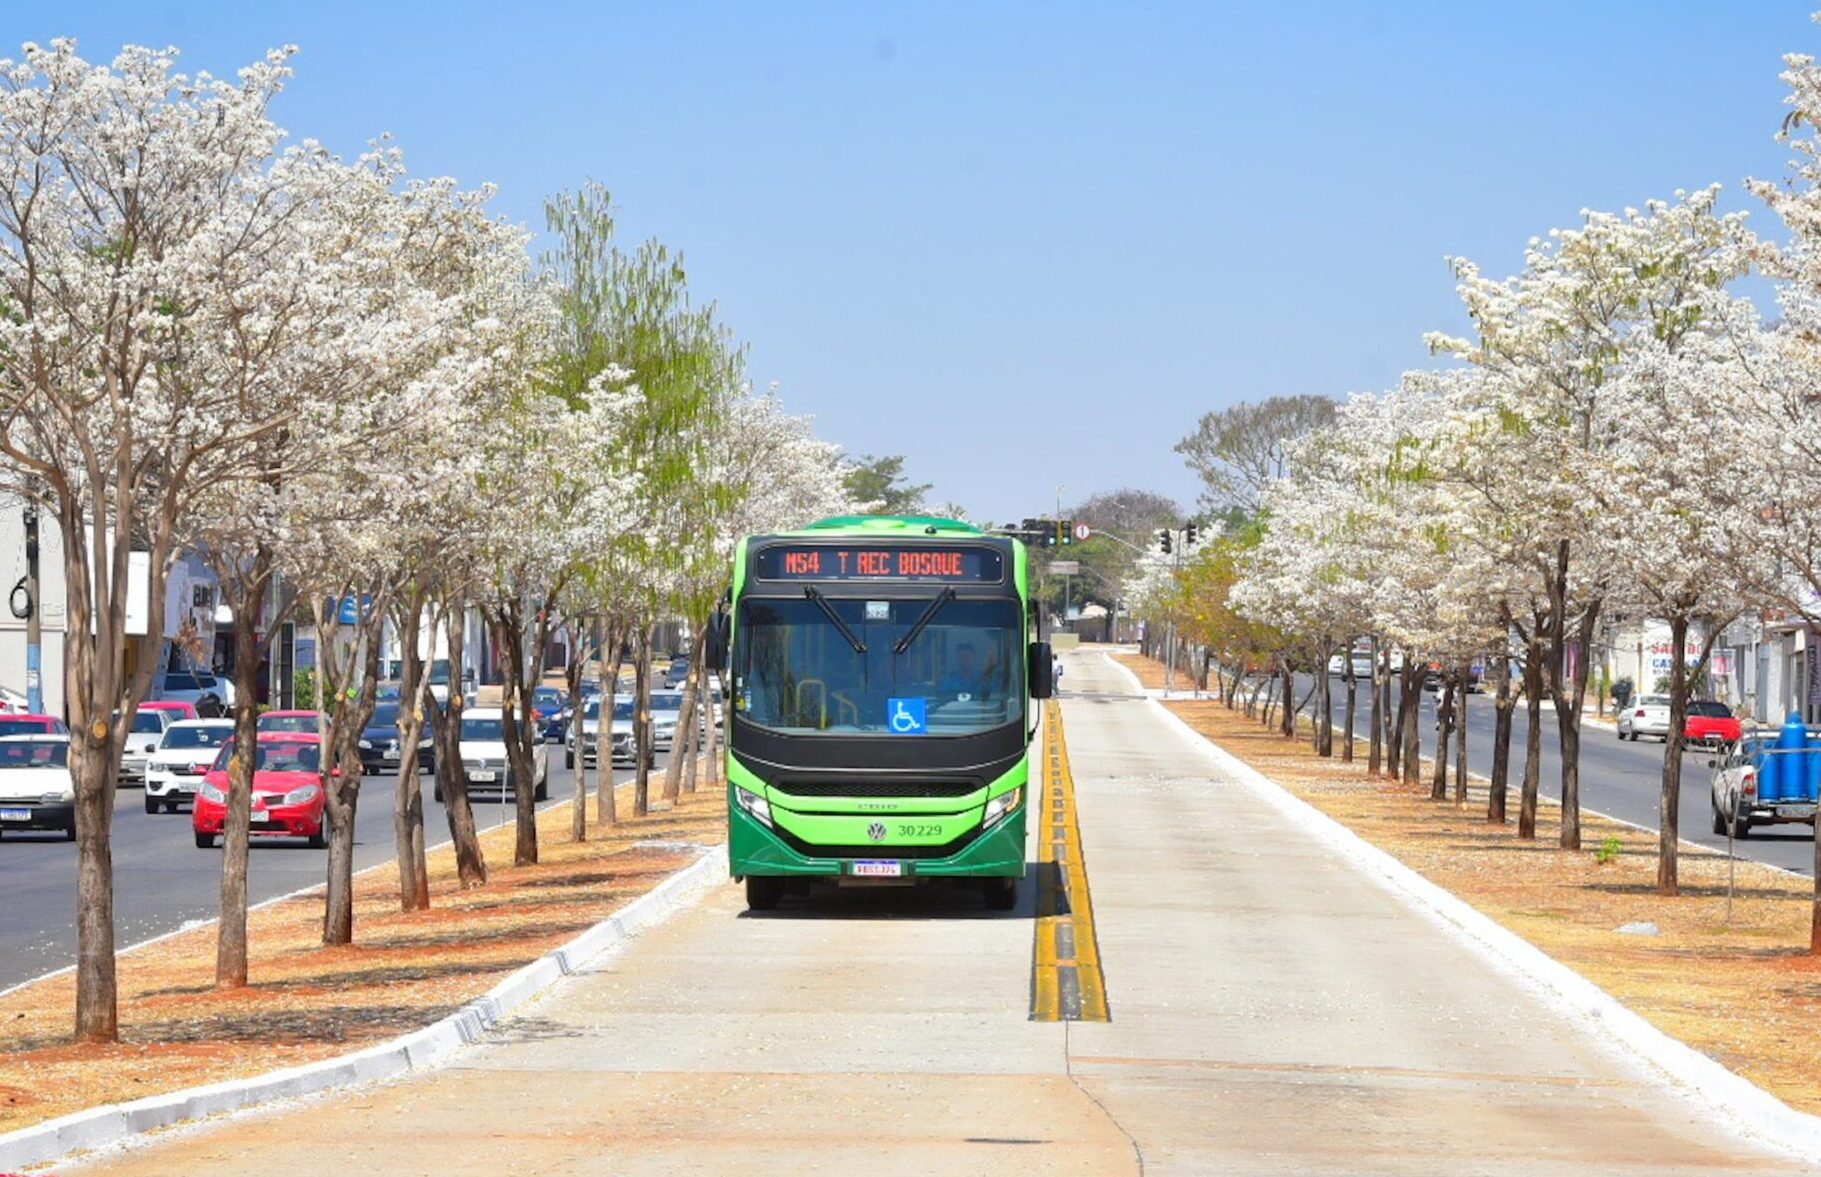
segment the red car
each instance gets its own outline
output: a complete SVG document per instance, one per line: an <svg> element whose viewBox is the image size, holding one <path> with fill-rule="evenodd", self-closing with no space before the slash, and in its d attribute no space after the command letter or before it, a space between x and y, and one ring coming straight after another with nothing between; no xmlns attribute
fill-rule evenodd
<svg viewBox="0 0 1821 1177"><path fill-rule="evenodd" d="M139 703L138 711L160 711L172 713L169 722L176 722L180 720L192 720L198 718L197 710L191 702L180 700L152 700Z"/></svg>
<svg viewBox="0 0 1821 1177"><path fill-rule="evenodd" d="M44 714L27 714L0 714L0 736L60 734L68 734L68 727L60 717Z"/></svg>
<svg viewBox="0 0 1821 1177"><path fill-rule="evenodd" d="M257 757L252 784L251 833L306 838L313 848L325 846L325 798L319 778L320 739L315 733L261 732L257 740ZM237 742L231 738L224 744L196 794L191 815L196 847L211 848L224 830L229 783L227 768Z"/></svg>
<svg viewBox="0 0 1821 1177"><path fill-rule="evenodd" d="M1688 713L1685 720L1685 741L1692 743L1720 744L1740 741L1742 731L1740 722L1725 704L1711 700L1691 700L1688 705Z"/></svg>

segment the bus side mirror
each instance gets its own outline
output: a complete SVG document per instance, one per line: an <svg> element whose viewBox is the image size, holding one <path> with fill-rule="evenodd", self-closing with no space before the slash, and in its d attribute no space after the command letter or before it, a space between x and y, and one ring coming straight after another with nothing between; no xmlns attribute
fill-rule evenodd
<svg viewBox="0 0 1821 1177"><path fill-rule="evenodd" d="M708 667L718 673L725 673L728 668L729 658L730 614L717 609L708 621L704 656Z"/></svg>
<svg viewBox="0 0 1821 1177"><path fill-rule="evenodd" d="M1028 648L1028 660L1027 675L1030 686L1030 696L1035 699L1049 699L1054 693L1053 670L1053 660L1050 642L1032 642Z"/></svg>

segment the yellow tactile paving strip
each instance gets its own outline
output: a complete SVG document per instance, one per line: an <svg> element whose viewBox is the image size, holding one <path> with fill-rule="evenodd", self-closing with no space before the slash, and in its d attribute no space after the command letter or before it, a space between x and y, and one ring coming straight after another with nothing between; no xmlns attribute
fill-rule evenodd
<svg viewBox="0 0 1821 1177"><path fill-rule="evenodd" d="M1032 800L1031 818L1038 835L1038 894L1033 954L1032 1019L1038 1021L1110 1021L1070 770L1059 705L1053 699L1047 703L1041 791Z"/></svg>

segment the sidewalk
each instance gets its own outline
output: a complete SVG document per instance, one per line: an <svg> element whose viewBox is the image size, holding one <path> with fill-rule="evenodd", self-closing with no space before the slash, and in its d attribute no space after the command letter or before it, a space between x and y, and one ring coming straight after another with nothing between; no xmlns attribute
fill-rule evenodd
<svg viewBox="0 0 1821 1177"><path fill-rule="evenodd" d="M1094 650L1070 656L1063 699L1113 1022L1070 1029L1071 1071L1136 1140L1151 1172L1638 1174L1802 1171L1802 1167L1751 1144L1624 1054L1608 1047L1441 926L1346 863L1208 759Z"/></svg>

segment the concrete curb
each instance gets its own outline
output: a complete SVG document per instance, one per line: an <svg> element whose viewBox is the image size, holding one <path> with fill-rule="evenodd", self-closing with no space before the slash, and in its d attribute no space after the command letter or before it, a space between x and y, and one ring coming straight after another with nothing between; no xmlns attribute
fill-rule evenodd
<svg viewBox="0 0 1821 1177"><path fill-rule="evenodd" d="M212 1084L83 1111L0 1136L0 1168L24 1168L53 1161L72 1152L120 1144L137 1135L183 1122L344 1086L389 1079L436 1066L460 1048L477 1042L515 1009L604 952L653 927L697 901L725 871L725 859L710 849L691 865L672 874L651 891L562 946L527 964L457 1011L421 1029L354 1053L244 1079Z"/></svg>
<svg viewBox="0 0 1821 1177"><path fill-rule="evenodd" d="M1615 1044L1754 1141L1807 1161L1821 1156L1821 1117L1799 1112L1771 1094L1651 1024L1589 980L1293 794L1195 730L1156 699L1146 695L1182 738L1249 792L1268 803L1404 903L1456 937L1499 970L1523 982L1587 1034L1601 1042ZM1130 669L1108 656L1107 661L1142 691L1142 685Z"/></svg>

